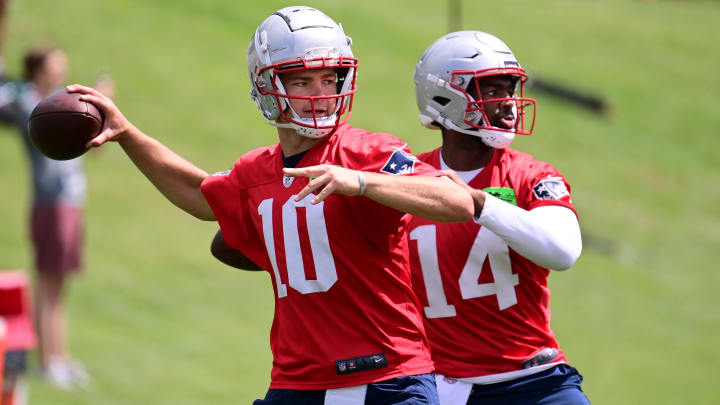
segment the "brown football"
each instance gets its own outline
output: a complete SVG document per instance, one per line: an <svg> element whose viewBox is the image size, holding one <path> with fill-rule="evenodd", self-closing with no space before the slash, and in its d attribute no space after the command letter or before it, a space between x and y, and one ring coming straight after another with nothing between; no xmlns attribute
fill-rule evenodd
<svg viewBox="0 0 720 405"><path fill-rule="evenodd" d="M84 154L87 150L86 146L87 142L99 134L103 126L103 118L97 107L90 103L80 100L80 94L61 91L44 98L33 110L28 121L28 130L30 139L40 152L49 157L56 160L69 160Z"/></svg>

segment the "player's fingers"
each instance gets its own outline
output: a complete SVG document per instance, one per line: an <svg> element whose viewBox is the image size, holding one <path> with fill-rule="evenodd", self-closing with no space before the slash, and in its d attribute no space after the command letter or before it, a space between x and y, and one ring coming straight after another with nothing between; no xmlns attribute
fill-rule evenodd
<svg viewBox="0 0 720 405"><path fill-rule="evenodd" d="M102 96L102 94L94 88L78 84L74 84L66 87L67 91L72 93L75 92L83 94L91 94L97 96Z"/></svg>
<svg viewBox="0 0 720 405"><path fill-rule="evenodd" d="M334 191L335 187L331 183L327 185L315 196L311 202L311 204L317 204L323 201Z"/></svg>
<svg viewBox="0 0 720 405"><path fill-rule="evenodd" d="M308 185L301 190L298 194L295 199L296 201L300 201L310 194L325 187L329 180L329 176L323 175L310 181Z"/></svg>
<svg viewBox="0 0 720 405"><path fill-rule="evenodd" d="M312 175L308 174L307 168L283 168L283 173L285 176L292 177L309 177Z"/></svg>
<svg viewBox="0 0 720 405"><path fill-rule="evenodd" d="M293 177L319 177L325 173L326 173L328 169L326 165L321 165L317 166L313 166L301 168L284 168L282 173L286 176Z"/></svg>
<svg viewBox="0 0 720 405"><path fill-rule="evenodd" d="M299 201L303 200L306 196L313 192L313 186L309 184L301 190L295 197L295 201Z"/></svg>
<svg viewBox="0 0 720 405"><path fill-rule="evenodd" d="M99 147L110 139L110 130L106 130L94 138L87 142L85 146L88 148L95 147Z"/></svg>
<svg viewBox="0 0 720 405"><path fill-rule="evenodd" d="M94 105L100 109L104 112L108 112L113 109L113 103L104 97L87 94L83 94L79 99L83 101L89 102Z"/></svg>

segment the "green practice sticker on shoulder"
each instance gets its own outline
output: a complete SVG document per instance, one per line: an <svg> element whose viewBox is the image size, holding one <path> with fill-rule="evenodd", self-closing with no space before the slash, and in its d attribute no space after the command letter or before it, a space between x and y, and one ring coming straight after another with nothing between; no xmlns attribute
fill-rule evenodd
<svg viewBox="0 0 720 405"><path fill-rule="evenodd" d="M515 193L512 188L500 187L490 187L483 189L483 191L493 196L513 205L517 206L517 202Z"/></svg>

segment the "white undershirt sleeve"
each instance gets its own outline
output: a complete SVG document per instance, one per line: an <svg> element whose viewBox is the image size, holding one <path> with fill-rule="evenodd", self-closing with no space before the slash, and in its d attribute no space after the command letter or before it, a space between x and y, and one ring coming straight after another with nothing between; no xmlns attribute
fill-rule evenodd
<svg viewBox="0 0 720 405"><path fill-rule="evenodd" d="M577 261L582 249L582 243L579 223L573 211L565 207L554 205L538 207L528 211L494 197L486 193L486 200L480 216L474 218L475 222L490 229L507 243L513 250L542 267L555 270L564 270L569 268Z"/></svg>

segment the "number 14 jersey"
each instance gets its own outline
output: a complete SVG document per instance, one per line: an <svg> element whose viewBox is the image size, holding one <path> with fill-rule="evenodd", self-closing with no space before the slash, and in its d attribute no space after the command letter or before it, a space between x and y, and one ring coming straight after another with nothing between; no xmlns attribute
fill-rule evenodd
<svg viewBox="0 0 720 405"><path fill-rule="evenodd" d="M550 294L547 284L548 270L519 255L494 233L470 220L464 223L436 223L413 216L409 230L413 286L424 310L426 328L437 372L449 377L460 378L484 377L513 372L523 369L523 363L547 348L558 350L553 362L566 361L550 327ZM545 205L561 205L573 210L567 183L552 165L535 160L531 155L511 149L497 149L487 166L468 184L475 189L482 189L495 196L526 210ZM440 168L440 149L417 156L421 160Z"/></svg>

